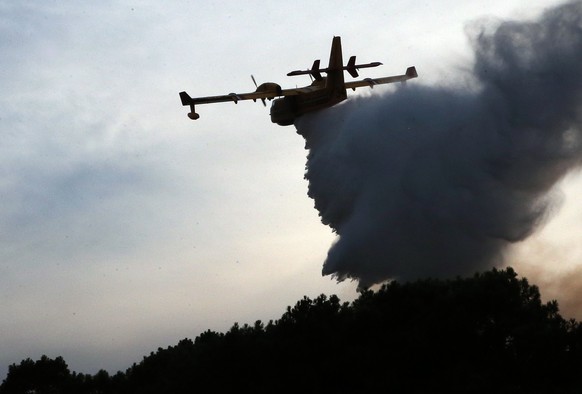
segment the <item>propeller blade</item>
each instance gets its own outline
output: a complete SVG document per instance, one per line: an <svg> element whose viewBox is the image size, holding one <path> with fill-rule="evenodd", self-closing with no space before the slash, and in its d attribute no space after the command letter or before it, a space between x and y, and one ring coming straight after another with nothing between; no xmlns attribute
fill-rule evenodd
<svg viewBox="0 0 582 394"><path fill-rule="evenodd" d="M253 75L251 75L251 78L256 88L258 89L258 85ZM264 98L261 99L261 100L264 106L266 107L266 102ZM253 100L256 101L256 99Z"/></svg>

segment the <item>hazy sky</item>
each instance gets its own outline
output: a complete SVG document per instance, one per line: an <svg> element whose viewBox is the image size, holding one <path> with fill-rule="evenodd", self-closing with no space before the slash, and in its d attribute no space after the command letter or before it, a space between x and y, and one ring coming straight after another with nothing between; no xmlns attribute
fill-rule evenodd
<svg viewBox="0 0 582 394"><path fill-rule="evenodd" d="M177 93L184 89L193 96L253 91L252 73L259 83L272 80L286 88L309 83L309 77L286 77L288 71L306 68L317 58L327 63L332 36L342 36L344 58L355 54L361 62L380 61L385 66L362 71L370 77L398 74L414 64L421 77L411 82L430 85L464 83L473 59L465 33L468 22L481 18L531 18L558 1L518 0L416 2L396 1L270 1L77 2L0 0L0 363L0 377L4 377L8 364L30 357L62 355L74 371L93 373L102 368L112 371L124 369L158 347L172 345L184 337L193 338L205 329L224 330L233 324L278 318L286 307L302 297L334 292L345 300L354 299L356 284L321 277L322 263L335 236L321 222L306 193L304 140L290 127L275 126L260 103L219 104L196 107L201 119L191 123ZM563 208L544 230L516 248L514 265L520 274L539 278L550 296L560 299L560 287L582 253L578 240L582 211L574 199L582 189L581 175L569 176L564 189Z"/></svg>

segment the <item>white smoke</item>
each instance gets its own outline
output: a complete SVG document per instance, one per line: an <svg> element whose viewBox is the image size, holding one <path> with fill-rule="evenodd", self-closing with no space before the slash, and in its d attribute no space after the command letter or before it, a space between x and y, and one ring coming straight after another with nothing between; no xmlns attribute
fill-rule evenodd
<svg viewBox="0 0 582 394"><path fill-rule="evenodd" d="M389 279L465 275L503 263L503 253L509 244L527 238L547 217L556 203L551 189L567 172L582 163L582 1L577 1L548 10L535 22L503 22L492 32L483 27L473 29L472 41L475 52L474 73L480 88L447 88L422 86L414 81L384 96L354 97L340 105L299 118L295 125L309 148L306 176L309 182L309 196L313 198L323 223L332 227L338 234L337 242L331 247L323 268L323 275L332 274L339 279L354 278L363 287Z"/></svg>

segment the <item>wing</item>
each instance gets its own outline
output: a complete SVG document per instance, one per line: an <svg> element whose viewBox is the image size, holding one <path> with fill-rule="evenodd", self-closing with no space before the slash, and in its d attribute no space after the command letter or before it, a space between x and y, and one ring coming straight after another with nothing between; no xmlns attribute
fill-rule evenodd
<svg viewBox="0 0 582 394"><path fill-rule="evenodd" d="M195 113L195 105L202 104L225 102L234 102L235 104L242 100L251 100L255 101L260 98L264 104L266 99L270 100L276 97L295 95L299 94L299 89L290 89L282 90L279 85L272 83L265 83L257 88L256 92L238 94L236 93L231 93L227 95L210 96L193 98L188 95L185 91L179 93L180 98L183 106L189 106L191 112L187 114L190 119L195 120L199 118L199 114Z"/></svg>
<svg viewBox="0 0 582 394"><path fill-rule="evenodd" d="M415 67L409 67L405 74L401 75L379 78L367 78L363 80L350 82L345 82L345 88L354 90L359 87L369 87L373 88L375 85L392 83L397 82L404 82L410 79L418 77Z"/></svg>
<svg viewBox="0 0 582 394"><path fill-rule="evenodd" d="M239 94L235 93L231 93L227 95L209 96L205 97L191 98L188 104L183 105L194 104L205 104L210 103L229 102L233 102L237 103L238 101L247 100L267 99L271 99L279 96L274 92L255 92L251 93L245 93Z"/></svg>
<svg viewBox="0 0 582 394"><path fill-rule="evenodd" d="M259 91L248 93L232 93L225 95L211 96L191 98L186 92L180 92L180 95L183 105L190 105L214 103L225 102L231 102L238 103L238 101L249 100L255 101L258 99L264 100L266 99L270 100L276 97L299 94L297 89L288 89L282 90L277 84L277 88L267 89L263 91Z"/></svg>

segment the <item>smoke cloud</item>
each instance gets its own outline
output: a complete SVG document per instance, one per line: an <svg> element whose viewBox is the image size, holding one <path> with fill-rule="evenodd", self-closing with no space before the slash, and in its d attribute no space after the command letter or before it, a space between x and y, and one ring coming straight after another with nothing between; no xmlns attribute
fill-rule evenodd
<svg viewBox="0 0 582 394"><path fill-rule="evenodd" d="M338 280L357 279L362 288L389 279L409 280L420 277L447 277L470 274L503 263L503 255L509 245L526 238L547 219L559 202L559 195L552 187L570 170L582 163L582 2L576 1L546 11L538 20L525 22L507 21L492 29L484 25L472 26L471 41L475 51L474 75L477 83L468 87L426 87L415 80L383 96L354 97L337 106L298 118L295 128L306 139L308 194L313 200L323 222L339 234L324 263L323 274L335 276Z"/></svg>

